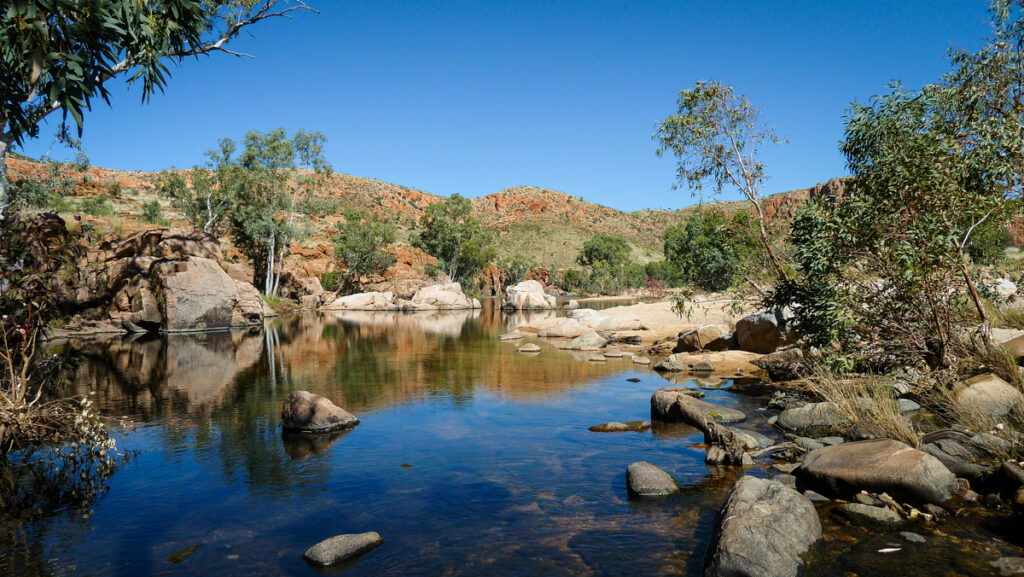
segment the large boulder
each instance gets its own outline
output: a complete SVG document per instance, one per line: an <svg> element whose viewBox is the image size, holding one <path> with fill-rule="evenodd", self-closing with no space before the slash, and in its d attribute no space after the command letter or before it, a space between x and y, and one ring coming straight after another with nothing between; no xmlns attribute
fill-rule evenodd
<svg viewBox="0 0 1024 577"><path fill-rule="evenodd" d="M661 388L653 394L651 400L651 410L652 418L663 421L672 422L681 422L683 418L682 406L692 407L716 421L727 423L746 420L746 415L740 411L716 405L703 401L692 396L692 391L683 387Z"/></svg>
<svg viewBox="0 0 1024 577"><path fill-rule="evenodd" d="M838 495L848 496L864 490L877 493L885 492L901 498L940 504L947 500L956 483L954 475L936 458L893 439L874 439L824 447L810 452L794 473L803 482Z"/></svg>
<svg viewBox="0 0 1024 577"><path fill-rule="evenodd" d="M954 389L954 395L957 402L967 413L984 415L998 418L1024 408L1024 395L1016 388L994 374L989 373L973 377Z"/></svg>
<svg viewBox="0 0 1024 577"><path fill-rule="evenodd" d="M505 296L502 302L502 308L516 310L526 310L553 309L557 307L556 298L545 293L543 284L535 280L524 280L517 284L506 288Z"/></svg>
<svg viewBox="0 0 1024 577"><path fill-rule="evenodd" d="M668 473L649 463L641 461L633 463L627 467L627 488L630 495L644 497L665 496L677 492L679 488L676 482Z"/></svg>
<svg viewBox="0 0 1024 577"><path fill-rule="evenodd" d="M225 328L232 326L234 308L238 293L235 282L214 260L198 257L189 257L183 261L169 261L156 264L151 269L157 297L163 318L163 331L176 332Z"/></svg>
<svg viewBox="0 0 1024 577"><path fill-rule="evenodd" d="M324 306L320 307L320 310L335 310L374 311L397 310L398 308L393 294L389 292L367 292L339 297Z"/></svg>
<svg viewBox="0 0 1024 577"><path fill-rule="evenodd" d="M717 351L728 350L731 346L734 337L726 328L715 324L710 324L697 327L681 333L677 336L677 344L673 351L674 353L686 352L686 353L706 350L711 351Z"/></svg>
<svg viewBox="0 0 1024 577"><path fill-rule="evenodd" d="M743 318L737 322L735 333L738 346L741 350L763 354L773 353L783 342L783 336L776 314L767 311L763 311Z"/></svg>
<svg viewBox="0 0 1024 577"><path fill-rule="evenodd" d="M822 537L822 529L816 509L810 500L793 489L773 480L744 476L736 484L719 514L705 563L704 577L760 577L764 576L783 577L795 577L804 563L800 556Z"/></svg>
<svg viewBox="0 0 1024 577"><path fill-rule="evenodd" d="M331 400L316 394L301 390L293 392L286 397L282 406L282 424L285 429L303 431L313 433L322 433L351 428L359 424L359 419L350 413L334 404Z"/></svg>
<svg viewBox="0 0 1024 577"><path fill-rule="evenodd" d="M460 284L454 282L429 286L419 289L409 302L402 308L413 311L424 310L454 310L477 309L482 308L478 300L468 298L463 292Z"/></svg>

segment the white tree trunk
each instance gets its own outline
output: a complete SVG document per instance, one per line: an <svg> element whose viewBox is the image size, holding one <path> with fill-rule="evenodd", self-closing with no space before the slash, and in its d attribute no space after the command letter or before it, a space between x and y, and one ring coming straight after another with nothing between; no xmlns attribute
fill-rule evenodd
<svg viewBox="0 0 1024 577"><path fill-rule="evenodd" d="M10 203L10 183L8 179L7 167L6 163L7 153L10 143L4 135L0 134L0 219L4 216L7 207Z"/></svg>
<svg viewBox="0 0 1024 577"><path fill-rule="evenodd" d="M273 296L272 287L273 289L273 273L275 250L275 236L272 234L269 240L269 248L267 260L267 264L264 293L269 296Z"/></svg>

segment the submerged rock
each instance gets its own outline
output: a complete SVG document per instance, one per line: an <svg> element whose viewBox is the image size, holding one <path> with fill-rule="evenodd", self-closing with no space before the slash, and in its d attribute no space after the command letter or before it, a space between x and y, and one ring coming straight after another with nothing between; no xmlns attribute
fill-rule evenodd
<svg viewBox="0 0 1024 577"><path fill-rule="evenodd" d="M377 532L368 532L364 533L340 535L324 540L309 548L302 556L309 562L321 566L333 565L369 551L383 543L382 537Z"/></svg>
<svg viewBox="0 0 1024 577"><path fill-rule="evenodd" d="M645 432L650 428L651 424L649 421L642 420L638 421L631 421L626 423L616 422L611 422L589 427L589 431L596 432L608 433L617 432Z"/></svg>
<svg viewBox="0 0 1024 577"><path fill-rule="evenodd" d="M746 415L740 411L716 405L702 401L693 397L686 388L667 388L656 391L651 397L651 409L652 417L659 420L671 422L682 422L682 404L693 406L714 420L725 423L742 421L746 419Z"/></svg>
<svg viewBox="0 0 1024 577"><path fill-rule="evenodd" d="M946 500L956 485L955 477L938 459L893 439L874 439L824 447L808 453L803 462L794 472L797 477L816 487L824 487L836 494L853 494L863 490L880 493L885 492L906 498L939 504Z"/></svg>
<svg viewBox="0 0 1024 577"><path fill-rule="evenodd" d="M795 577L804 563L800 556L822 537L822 529L816 509L809 499L792 489L776 481L744 476L735 485L727 501L719 513L718 519L705 563L704 576L709 577L771 576L776 577Z"/></svg>
<svg viewBox="0 0 1024 577"><path fill-rule="evenodd" d="M317 433L322 433L354 427L359 424L359 419L350 413L335 405L330 399L305 391L295 391L288 395L283 403L281 416L284 428Z"/></svg>
<svg viewBox="0 0 1024 577"><path fill-rule="evenodd" d="M538 353L541 351L541 347L536 344L532 343L525 343L518 347L517 351L520 353Z"/></svg>
<svg viewBox="0 0 1024 577"><path fill-rule="evenodd" d="M526 333L525 333L517 329L510 332L499 335L499 340L504 341L517 340L527 337Z"/></svg>
<svg viewBox="0 0 1024 577"><path fill-rule="evenodd" d="M643 497L664 496L677 492L678 486L675 481L668 473L649 463L641 461L631 464L627 469L627 488L631 495Z"/></svg>

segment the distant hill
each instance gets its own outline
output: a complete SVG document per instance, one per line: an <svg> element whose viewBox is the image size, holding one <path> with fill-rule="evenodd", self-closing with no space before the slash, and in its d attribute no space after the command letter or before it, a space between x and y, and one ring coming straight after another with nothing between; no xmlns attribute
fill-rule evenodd
<svg viewBox="0 0 1024 577"><path fill-rule="evenodd" d="M494 237L499 257L521 254L532 259L539 265L560 268L571 266L583 243L596 232L623 236L633 245L635 261L643 263L662 258L661 236L666 228L685 221L698 207L690 207L674 211L660 210L620 211L553 190L524 186L518 186L471 200L474 214ZM337 172L331 176L324 196L336 209L324 218L310 218L311 236L303 241L303 247L324 255L342 211L348 208L372 210L379 218L396 222L402 231L400 240L406 239L427 206L446 197L386 182ZM92 166L83 174L71 174L79 181L70 204L73 208L84 199L99 194L107 194L116 215L105 220L111 228L129 231L150 227L139 219L143 204L157 198L158 173L112 170ZM764 199L765 212L769 219L789 219L800 202L828 187L828 183L813 188L777 194ZM19 155L7 159L12 179L43 178L46 172L43 164ZM704 203L732 214L748 206L743 202ZM161 198L165 214L173 224L185 224L179 215Z"/></svg>

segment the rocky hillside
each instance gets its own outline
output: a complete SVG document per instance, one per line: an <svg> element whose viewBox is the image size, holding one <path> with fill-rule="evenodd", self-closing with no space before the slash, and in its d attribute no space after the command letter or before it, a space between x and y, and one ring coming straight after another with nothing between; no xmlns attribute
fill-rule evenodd
<svg viewBox="0 0 1024 577"><path fill-rule="evenodd" d="M578 251L589 237L598 232L623 236L634 246L634 258L640 263L659 259L661 254L661 235L667 227L685 221L695 207L675 211L653 210L623 212L557 191L524 186L511 188L472 200L475 215L495 236L499 257L518 255L529 256L539 265L557 269L571 266ZM427 206L445 198L427 192L368 178L336 173L331 178L322 200L330 209L326 217L309 219L311 233L294 252L299 264L314 274L330 269L331 241L337 223L344 221L340 214L347 208L370 209L381 218L396 222L401 229L400 240L406 239ZM107 211L80 217L104 232L129 233L153 227L141 220L142 205L155 199L160 201L167 224L174 226L186 224L179 214L157 195L158 174L90 167L81 173L67 168L60 174L73 182L72 191L66 199L68 213L83 214L90 198L106 197ZM815 194L832 193L838 180L814 188L778 194L765 199L765 209L770 219L788 219L800 202ZM13 180L51 178L49 166L24 158L10 158L7 163ZM745 207L740 201L713 204L730 213Z"/></svg>

